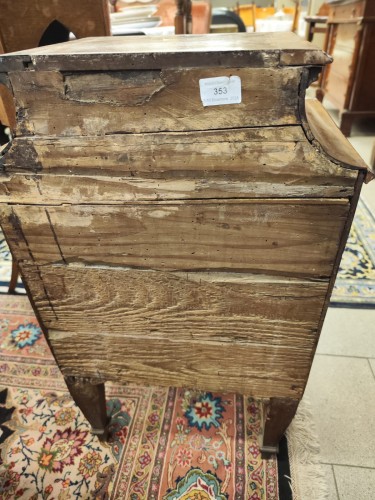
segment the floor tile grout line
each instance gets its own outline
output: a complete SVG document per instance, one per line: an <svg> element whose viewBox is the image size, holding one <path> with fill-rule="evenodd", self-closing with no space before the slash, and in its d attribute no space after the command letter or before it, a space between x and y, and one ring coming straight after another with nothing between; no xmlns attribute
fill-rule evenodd
<svg viewBox="0 0 375 500"><path fill-rule="evenodd" d="M348 467L353 468L364 469L375 470L375 465L373 466L367 466L348 464L344 464L328 462L319 462L323 465L328 465L342 467Z"/></svg>
<svg viewBox="0 0 375 500"><path fill-rule="evenodd" d="M316 352L316 355L319 356L330 356L334 357L351 358L360 359L364 359L368 360L371 359L375 360L375 358L370 356L371 357L365 356L348 355L342 354L336 354L324 353Z"/></svg>
<svg viewBox="0 0 375 500"><path fill-rule="evenodd" d="M373 358L368 358L367 357L368 363L370 367L371 372L374 378L374 382L375 380L375 372L370 362L371 361L369 360Z"/></svg>
<svg viewBox="0 0 375 500"><path fill-rule="evenodd" d="M335 466L331 465L331 468L333 476L334 482L337 498L338 500L342 500L340 499L340 495L339 493L337 481L335 473L334 467Z"/></svg>

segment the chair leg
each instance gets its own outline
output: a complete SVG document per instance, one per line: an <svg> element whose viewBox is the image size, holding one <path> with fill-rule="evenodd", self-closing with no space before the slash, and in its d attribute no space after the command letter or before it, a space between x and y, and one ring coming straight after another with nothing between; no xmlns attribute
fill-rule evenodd
<svg viewBox="0 0 375 500"><path fill-rule="evenodd" d="M15 259L12 259L12 268L10 281L8 289L8 293L11 294L15 293L15 287L16 289L19 273L19 268L17 263Z"/></svg>

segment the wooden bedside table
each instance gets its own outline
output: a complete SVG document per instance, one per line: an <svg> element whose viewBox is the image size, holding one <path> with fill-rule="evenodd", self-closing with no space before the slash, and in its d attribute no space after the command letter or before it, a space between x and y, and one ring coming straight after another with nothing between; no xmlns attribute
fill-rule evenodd
<svg viewBox="0 0 375 500"><path fill-rule="evenodd" d="M262 34L105 38L81 40L0 57L1 80L13 91L17 109L17 135L2 158L1 195L1 225L19 266L35 311L72 395L98 435L104 436L107 422L104 395L104 380L129 381L245 393L263 399L265 411L263 453L277 451L278 442L293 417L304 390L336 274L362 184L371 174L316 100L309 103L305 114L305 89L330 58L293 34Z"/></svg>

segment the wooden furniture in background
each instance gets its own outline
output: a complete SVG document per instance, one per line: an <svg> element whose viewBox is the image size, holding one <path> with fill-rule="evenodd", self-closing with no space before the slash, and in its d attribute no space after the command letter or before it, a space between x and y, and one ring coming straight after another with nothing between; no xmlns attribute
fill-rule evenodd
<svg viewBox="0 0 375 500"><path fill-rule="evenodd" d="M13 132L16 126L16 113L11 92L3 84L2 86L0 80L0 122L4 125L9 127Z"/></svg>
<svg viewBox="0 0 375 500"><path fill-rule="evenodd" d="M175 35L184 34L192 34L192 0L176 0L177 5L177 9L174 22L175 30Z"/></svg>
<svg viewBox="0 0 375 500"><path fill-rule="evenodd" d="M243 21L246 27L251 27L254 33L256 30L256 5L255 3L249 4L243 4L241 5L237 2L236 6L234 10L241 18Z"/></svg>
<svg viewBox="0 0 375 500"><path fill-rule="evenodd" d="M301 8L301 0L294 0L295 6L295 11L294 11L292 27L291 31L295 33L299 32L298 31L299 23Z"/></svg>
<svg viewBox="0 0 375 500"><path fill-rule="evenodd" d="M375 171L375 140L373 144L371 156L370 163L371 168Z"/></svg>
<svg viewBox="0 0 375 500"><path fill-rule="evenodd" d="M107 35L111 35L108 5L107 0L64 0L64 2L52 2L48 0L20 0L14 1L0 0L0 52L11 52L69 40L69 33L73 32L76 38ZM16 123L14 104L8 90L0 82L0 122L4 125L9 127L13 133ZM13 258L11 277L8 292L14 294L19 274L17 262Z"/></svg>
<svg viewBox="0 0 375 500"><path fill-rule="evenodd" d="M309 42L313 42L314 34L318 33L325 34L327 31L327 24L328 16L322 16L316 15L318 16L306 16L305 19L307 27L306 30L306 38Z"/></svg>
<svg viewBox="0 0 375 500"><path fill-rule="evenodd" d="M211 16L211 3L205 0L199 1L194 1L191 5L191 21L187 22L185 12L185 6L181 4L181 9L180 14L176 15L178 11L176 0L160 0L157 5L157 9L155 16L161 17L161 26L171 26L175 25L176 29L175 34L189 34L183 32L187 29L192 30L192 34L206 34L210 32ZM177 28L175 22L177 16Z"/></svg>
<svg viewBox="0 0 375 500"><path fill-rule="evenodd" d="M174 37L139 37L86 39L1 57L0 74L14 94L18 112L16 137L2 161L0 184L0 221L13 255L17 260L36 313L72 395L99 437L106 433L104 381L111 380L193 387L213 391L233 391L262 398L264 405L263 453L276 452L279 440L292 419L304 391L331 292L363 181L369 174L364 164L316 100L305 107L305 89L328 58L324 53L290 33L263 33ZM240 79L242 96L239 104L203 106L200 94L200 79L213 78Z"/></svg>
<svg viewBox="0 0 375 500"><path fill-rule="evenodd" d="M237 12L231 10L226 8L214 8L212 12L211 32L219 32L221 31L216 31L218 26L224 27L224 30L220 32L246 32L246 27L242 19ZM229 27L231 31L227 31Z"/></svg>
<svg viewBox="0 0 375 500"><path fill-rule="evenodd" d="M327 24L330 8L328 4L324 2L319 9L318 13L315 15L305 16L306 26L306 38L309 42L313 41L314 34L318 33L322 34L326 34L327 30Z"/></svg>
<svg viewBox="0 0 375 500"><path fill-rule="evenodd" d="M11 52L68 40L70 31L78 38L110 35L109 5L107 0L68 0L51 2L51 0L19 0L15 1L5 0L0 0L0 11L1 15L0 30L0 40L4 52Z"/></svg>
<svg viewBox="0 0 375 500"><path fill-rule="evenodd" d="M246 27L251 28L249 31L256 32L259 27L256 22L257 20L280 20L279 16L274 17L277 13L275 7L256 7L256 4L241 4L237 3L234 10L242 19ZM296 32L298 31L298 27L300 14L300 0L294 0L295 7L283 7L282 10L285 14L289 15L292 20L291 31ZM271 32L280 30L280 27L276 28L271 22L268 30L262 29L262 31L269 31Z"/></svg>
<svg viewBox="0 0 375 500"><path fill-rule="evenodd" d="M328 19L325 49L334 59L334 63L324 69L321 82L321 88L317 93L317 97L322 100L324 96L340 111L340 128L346 137L350 135L353 120L360 117L369 118L375 118L375 94L374 90L375 70L373 51L375 44L375 1L363 0L347 1L330 3L330 13Z"/></svg>

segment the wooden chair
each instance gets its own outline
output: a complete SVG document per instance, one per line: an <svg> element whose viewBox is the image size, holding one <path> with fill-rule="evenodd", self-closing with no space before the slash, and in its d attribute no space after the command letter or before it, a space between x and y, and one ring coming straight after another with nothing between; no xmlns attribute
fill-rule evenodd
<svg viewBox="0 0 375 500"><path fill-rule="evenodd" d="M3 52L11 52L69 40L70 31L78 38L110 35L109 9L107 0L66 0L59 2L53 2L49 0L20 0L14 1L0 0L1 23L0 28L0 41Z"/></svg>
<svg viewBox="0 0 375 500"><path fill-rule="evenodd" d="M301 0L295 0L295 9L293 18L293 22L291 31L297 34L298 30L299 21L301 9Z"/></svg>
<svg viewBox="0 0 375 500"><path fill-rule="evenodd" d="M256 31L256 19L265 19L270 18L275 15L276 11L274 7L258 7L254 4L250 4L240 5L237 3L235 11L241 18L244 22L247 27L252 27L254 32ZM284 7L283 10L285 14L289 14L293 16L292 31L295 32L298 30L298 26L301 8L301 0L295 0L295 7Z"/></svg>
<svg viewBox="0 0 375 500"><path fill-rule="evenodd" d="M327 22L330 9L328 4L324 3L320 8L317 15L311 16L306 16L305 20L307 24L306 35L306 39L311 42L312 42L315 33L320 33L325 34L327 31Z"/></svg>
<svg viewBox="0 0 375 500"><path fill-rule="evenodd" d="M158 8L155 15L161 17L161 26L175 26L175 34L206 34L210 32L211 18L211 3L207 1L194 1L194 2L183 0L170 0L160 0L158 4Z"/></svg>
<svg viewBox="0 0 375 500"><path fill-rule="evenodd" d="M191 0L177 0L177 11L175 17L174 23L175 27L175 34L192 34L192 4Z"/></svg>
<svg viewBox="0 0 375 500"><path fill-rule="evenodd" d="M247 4L240 5L238 2L235 9L234 9L236 13L240 16L246 27L252 27L254 32L256 31L256 5L255 3Z"/></svg>
<svg viewBox="0 0 375 500"><path fill-rule="evenodd" d="M246 27L241 17L237 13L226 8L214 8L212 18L212 25L221 25L232 24L236 26L238 32L246 32Z"/></svg>

